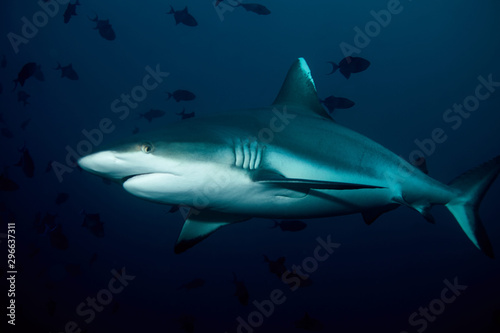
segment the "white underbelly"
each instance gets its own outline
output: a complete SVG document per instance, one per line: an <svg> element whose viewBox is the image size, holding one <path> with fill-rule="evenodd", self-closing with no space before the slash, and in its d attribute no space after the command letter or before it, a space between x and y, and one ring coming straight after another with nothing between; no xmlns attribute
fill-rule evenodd
<svg viewBox="0 0 500 333"><path fill-rule="evenodd" d="M237 168L221 168L217 165L204 163L203 165L192 165L186 166L185 174L190 176L177 175L165 173L153 173L136 176L126 181L123 185L128 192L143 199L165 204L183 205L199 209L209 209L221 212L256 217L283 218L297 218L331 216L349 214L390 203L391 193L388 189L332 190L311 190L307 193L295 191L263 183L255 182L250 178L249 174Z"/></svg>

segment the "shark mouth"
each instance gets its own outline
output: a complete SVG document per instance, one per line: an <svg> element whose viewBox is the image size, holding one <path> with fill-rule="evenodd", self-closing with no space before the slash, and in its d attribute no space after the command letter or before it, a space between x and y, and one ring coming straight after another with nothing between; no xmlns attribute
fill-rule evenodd
<svg viewBox="0 0 500 333"><path fill-rule="evenodd" d="M129 180L135 177L143 175L152 174L150 173L141 173L139 174L135 174L124 177L121 180L121 182L124 183Z"/></svg>
<svg viewBox="0 0 500 333"><path fill-rule="evenodd" d="M145 172L147 173L142 173L134 174L121 178L121 182L122 184L134 178L139 177L145 177L149 175L152 176L170 175L171 176L178 176L178 175L173 173L167 172Z"/></svg>
<svg viewBox="0 0 500 333"><path fill-rule="evenodd" d="M123 183L124 183L129 180L136 177L144 176L148 175L163 174L167 174L169 173L155 172L150 172L148 173L143 173L133 174L122 178L121 181Z"/></svg>

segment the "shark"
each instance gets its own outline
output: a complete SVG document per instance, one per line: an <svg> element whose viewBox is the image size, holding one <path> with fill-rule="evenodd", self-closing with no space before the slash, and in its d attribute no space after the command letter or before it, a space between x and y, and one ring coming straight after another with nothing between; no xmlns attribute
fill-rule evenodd
<svg viewBox="0 0 500 333"><path fill-rule="evenodd" d="M217 113L203 117L186 119L181 122L168 124L162 130L143 134L80 158L77 162L81 168L91 173L120 183L126 191L137 197L157 203L187 207L188 212L174 248L175 253L182 253L205 239L220 228L254 218L299 219L326 217L360 213L367 224L371 224L381 215L400 206L405 206L417 211L428 221L434 223L430 210L434 205L443 205L449 210L472 243L489 257L494 258L493 248L478 213L479 206L485 194L500 172L500 156L466 172L446 185L430 177L418 167L370 139L337 123L321 105L309 67L302 57L293 63L275 100L270 106L260 108Z"/></svg>

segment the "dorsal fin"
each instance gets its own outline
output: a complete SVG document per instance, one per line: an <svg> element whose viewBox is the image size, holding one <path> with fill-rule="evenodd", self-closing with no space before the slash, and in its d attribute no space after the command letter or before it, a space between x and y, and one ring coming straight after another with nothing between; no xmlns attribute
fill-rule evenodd
<svg viewBox="0 0 500 333"><path fill-rule="evenodd" d="M295 105L309 110L320 116L331 120L332 119L325 109L321 106L313 79L309 67L303 58L298 58L290 68L283 84L273 104L274 105Z"/></svg>

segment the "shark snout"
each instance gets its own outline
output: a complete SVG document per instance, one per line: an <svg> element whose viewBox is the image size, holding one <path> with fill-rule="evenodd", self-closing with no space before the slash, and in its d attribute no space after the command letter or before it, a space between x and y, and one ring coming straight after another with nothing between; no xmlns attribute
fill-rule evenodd
<svg viewBox="0 0 500 333"><path fill-rule="evenodd" d="M79 159L77 163L80 167L86 171L105 177L116 178L121 178L129 175L122 176L118 175L120 168L120 160L114 152L110 151L103 151L92 154L86 156Z"/></svg>

